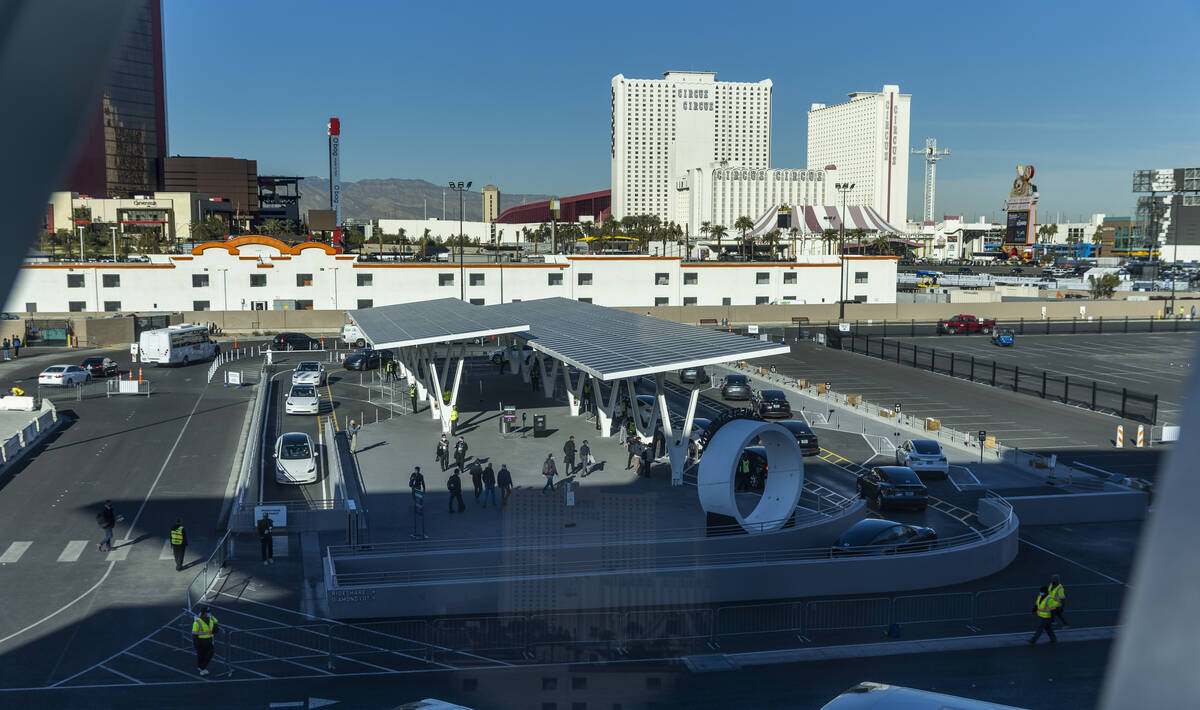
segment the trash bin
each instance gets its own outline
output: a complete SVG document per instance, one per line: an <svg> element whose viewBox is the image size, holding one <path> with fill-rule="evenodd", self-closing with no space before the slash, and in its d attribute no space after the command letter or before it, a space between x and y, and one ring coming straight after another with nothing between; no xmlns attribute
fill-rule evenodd
<svg viewBox="0 0 1200 710"><path fill-rule="evenodd" d="M546 432L546 415L542 414L535 414L533 417L533 428L534 436L537 437L544 436Z"/></svg>
<svg viewBox="0 0 1200 710"><path fill-rule="evenodd" d="M510 433L510 423L506 418L502 417L499 420L499 431L501 435L506 435Z"/></svg>

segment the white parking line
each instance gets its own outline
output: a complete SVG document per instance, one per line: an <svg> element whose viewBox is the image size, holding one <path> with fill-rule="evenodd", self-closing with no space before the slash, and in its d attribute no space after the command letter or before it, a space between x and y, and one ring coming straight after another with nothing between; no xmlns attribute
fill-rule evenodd
<svg viewBox="0 0 1200 710"><path fill-rule="evenodd" d="M106 558L108 562L122 561L126 560L130 550L131 543L126 543L110 551Z"/></svg>
<svg viewBox="0 0 1200 710"><path fill-rule="evenodd" d="M33 542L25 541L12 542L0 558L0 564L6 564L18 562L23 554L30 548Z"/></svg>
<svg viewBox="0 0 1200 710"><path fill-rule="evenodd" d="M67 543L57 560L59 562L76 562L89 542L85 540L74 540Z"/></svg>

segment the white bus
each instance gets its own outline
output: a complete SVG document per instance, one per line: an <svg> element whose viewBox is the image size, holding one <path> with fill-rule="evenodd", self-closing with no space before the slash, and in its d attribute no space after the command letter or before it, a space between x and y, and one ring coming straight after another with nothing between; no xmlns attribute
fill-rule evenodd
<svg viewBox="0 0 1200 710"><path fill-rule="evenodd" d="M220 353L220 347L210 336L207 326L191 324L181 324L166 328L146 331L140 334L138 349L138 362L158 364L179 364L186 365L192 362L214 358Z"/></svg>
<svg viewBox="0 0 1200 710"><path fill-rule="evenodd" d="M823 706L821 710L1024 710L1016 707L898 686L872 682L863 682L851 688Z"/></svg>

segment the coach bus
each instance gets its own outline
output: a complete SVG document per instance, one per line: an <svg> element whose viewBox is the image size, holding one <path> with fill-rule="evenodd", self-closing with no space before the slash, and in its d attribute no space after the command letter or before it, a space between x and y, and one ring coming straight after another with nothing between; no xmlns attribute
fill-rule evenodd
<svg viewBox="0 0 1200 710"><path fill-rule="evenodd" d="M210 336L208 328L202 325L188 324L181 324L166 328L145 331L141 333L138 346L138 360L143 363L188 365L192 362L214 358L220 353L220 347Z"/></svg>
<svg viewBox="0 0 1200 710"><path fill-rule="evenodd" d="M1003 705L984 701L874 682L863 682L849 689L823 706L821 710L1024 710L1015 706Z"/></svg>

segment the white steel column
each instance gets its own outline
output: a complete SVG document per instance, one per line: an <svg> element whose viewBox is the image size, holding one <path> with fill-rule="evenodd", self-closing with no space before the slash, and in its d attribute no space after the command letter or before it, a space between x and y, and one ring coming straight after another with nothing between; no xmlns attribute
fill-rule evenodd
<svg viewBox="0 0 1200 710"><path fill-rule="evenodd" d="M548 399L554 396L555 384L559 369L562 364L559 360L553 358L553 364L550 371L547 372L543 360L542 365L540 382L544 394Z"/></svg>
<svg viewBox="0 0 1200 710"><path fill-rule="evenodd" d="M602 437L611 437L612 419L616 403L619 397L620 381L613 382L610 386L609 396L607 401L602 397L600 387L602 381L592 378L594 394L597 412L597 420L599 424Z"/></svg>
<svg viewBox="0 0 1200 710"><path fill-rule="evenodd" d="M625 378L625 383L629 397L632 415L631 417L635 425L635 431L642 444L652 443L655 426L658 417L656 409L652 407L648 421L644 420L637 397L636 385L633 378Z"/></svg>
<svg viewBox="0 0 1200 710"><path fill-rule="evenodd" d="M581 406L581 398L584 385L590 375L581 371L578 376L576 384L572 384L569 367L564 365L562 368L566 389L570 415L574 417L579 415Z"/></svg>
<svg viewBox="0 0 1200 710"><path fill-rule="evenodd" d="M684 421L681 430L675 431L670 420L664 394L662 389L663 373L656 373L656 395L663 420L663 429L666 447L671 467L671 481L673 486L679 486L683 484L682 476L687 462L687 456L692 428L700 391L698 385L692 388Z"/></svg>

